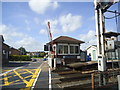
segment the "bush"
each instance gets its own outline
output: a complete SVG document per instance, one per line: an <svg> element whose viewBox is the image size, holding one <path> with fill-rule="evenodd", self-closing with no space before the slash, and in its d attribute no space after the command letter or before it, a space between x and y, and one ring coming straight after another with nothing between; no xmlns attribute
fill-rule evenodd
<svg viewBox="0 0 120 90"><path fill-rule="evenodd" d="M31 61L31 60L30 56L24 55L11 55L10 57L9 55L9 60L12 61Z"/></svg>

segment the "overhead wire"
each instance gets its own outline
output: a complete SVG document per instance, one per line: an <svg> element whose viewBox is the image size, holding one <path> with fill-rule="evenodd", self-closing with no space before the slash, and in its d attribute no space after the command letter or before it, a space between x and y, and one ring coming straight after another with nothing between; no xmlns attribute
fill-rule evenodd
<svg viewBox="0 0 120 90"><path fill-rule="evenodd" d="M115 10L116 11L113 11L107 10L107 12L115 13L115 16L111 17L105 17L105 19L112 19L117 17L120 16L120 13Z"/></svg>

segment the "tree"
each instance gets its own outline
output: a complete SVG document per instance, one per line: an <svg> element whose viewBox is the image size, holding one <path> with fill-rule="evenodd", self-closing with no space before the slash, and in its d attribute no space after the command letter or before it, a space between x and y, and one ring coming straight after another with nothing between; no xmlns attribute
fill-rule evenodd
<svg viewBox="0 0 120 90"><path fill-rule="evenodd" d="M40 52L39 56L42 57L43 57L47 54L44 52Z"/></svg>
<svg viewBox="0 0 120 90"><path fill-rule="evenodd" d="M25 48L23 47L21 47L17 50L20 50L22 55L26 55L26 51L27 52Z"/></svg>

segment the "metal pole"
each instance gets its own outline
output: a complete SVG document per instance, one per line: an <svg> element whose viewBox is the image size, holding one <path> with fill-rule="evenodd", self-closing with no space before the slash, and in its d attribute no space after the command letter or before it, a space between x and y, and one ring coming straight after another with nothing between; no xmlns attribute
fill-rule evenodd
<svg viewBox="0 0 120 90"><path fill-rule="evenodd" d="M116 76L118 77L118 90L120 90L120 75Z"/></svg>
<svg viewBox="0 0 120 90"><path fill-rule="evenodd" d="M92 84L92 90L95 90L95 81L94 78L95 80L94 76L95 78L94 74L95 73L91 74Z"/></svg>
<svg viewBox="0 0 120 90"><path fill-rule="evenodd" d="M95 9L95 16L96 24L96 28L97 40L97 55L100 56L98 55L102 53L100 52L101 50L100 43L101 45L100 40L100 31L99 18L99 10L96 8ZM97 1L95 0L94 4L95 2L95 7L98 7L97 6Z"/></svg>

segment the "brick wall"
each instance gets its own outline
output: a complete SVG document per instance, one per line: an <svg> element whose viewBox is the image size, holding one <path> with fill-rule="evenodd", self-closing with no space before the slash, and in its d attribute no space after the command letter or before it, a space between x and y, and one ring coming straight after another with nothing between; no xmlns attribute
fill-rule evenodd
<svg viewBox="0 0 120 90"><path fill-rule="evenodd" d="M10 55L21 55L21 53L18 49L12 48L10 48L10 52L9 50Z"/></svg>
<svg viewBox="0 0 120 90"><path fill-rule="evenodd" d="M7 64L9 61L9 46L7 44L3 43L2 46L2 64Z"/></svg>

